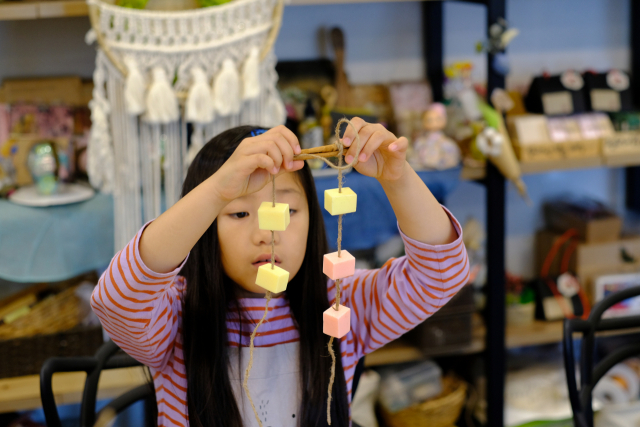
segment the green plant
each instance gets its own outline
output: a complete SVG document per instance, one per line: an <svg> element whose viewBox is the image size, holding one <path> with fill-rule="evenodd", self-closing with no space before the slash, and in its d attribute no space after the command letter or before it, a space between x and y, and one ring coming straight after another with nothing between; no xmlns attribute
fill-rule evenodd
<svg viewBox="0 0 640 427"><path fill-rule="evenodd" d="M227 3L232 0L198 0L198 3L200 7L208 7L212 6L221 5L225 3Z"/></svg>
<svg viewBox="0 0 640 427"><path fill-rule="evenodd" d="M123 7L138 9L143 9L145 8L148 1L149 0L117 0L117 5Z"/></svg>

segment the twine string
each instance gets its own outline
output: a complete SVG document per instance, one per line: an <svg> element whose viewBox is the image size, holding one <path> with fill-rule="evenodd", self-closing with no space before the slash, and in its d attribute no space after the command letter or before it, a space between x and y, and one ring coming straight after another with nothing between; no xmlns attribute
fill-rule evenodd
<svg viewBox="0 0 640 427"><path fill-rule="evenodd" d="M339 171L339 187L340 193L342 186L342 175L340 172L356 166L358 163L358 159L363 147L361 144L360 138L354 125L347 118L342 118L338 123L335 130L336 145L339 151L338 158L338 165L337 165L323 156L311 153L305 154L305 159L313 158L321 160L331 168ZM342 164L342 155L344 151L344 146L340 137L340 128L343 123L347 123L353 130L355 135L356 151L354 155L354 159L350 163Z"/></svg>
<svg viewBox="0 0 640 427"><path fill-rule="evenodd" d="M258 329L263 322L265 321L268 314L269 304L271 300L272 296L271 291L267 291L265 296L266 300L265 310L263 316L254 329L251 336L250 341L250 353L249 362L246 369L243 383L243 387L246 393L249 400L255 416L258 423L260 427L263 426L258 413L256 409L253 401L251 397L248 385L248 381L252 367L253 363L254 351L254 340L257 334Z"/></svg>
<svg viewBox="0 0 640 427"><path fill-rule="evenodd" d="M331 337L328 346L329 352L332 358L332 363L330 380L328 390L327 416L328 425L331 425L331 409L332 393L332 389L335 377L336 360L336 356L334 351L333 346L334 337Z"/></svg>

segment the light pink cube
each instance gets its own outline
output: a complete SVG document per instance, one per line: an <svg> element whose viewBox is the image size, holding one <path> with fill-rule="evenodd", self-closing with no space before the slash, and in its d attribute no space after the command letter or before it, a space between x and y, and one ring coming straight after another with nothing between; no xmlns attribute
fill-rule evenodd
<svg viewBox="0 0 640 427"><path fill-rule="evenodd" d="M351 276L355 273L355 259L347 250L342 250L339 258L337 252L324 255L323 266L323 271L330 279L335 280Z"/></svg>
<svg viewBox="0 0 640 427"><path fill-rule="evenodd" d="M350 309L342 305L339 305L339 310L335 310L335 305L333 305L323 313L323 330L324 334L337 338L341 338L349 332L350 328Z"/></svg>

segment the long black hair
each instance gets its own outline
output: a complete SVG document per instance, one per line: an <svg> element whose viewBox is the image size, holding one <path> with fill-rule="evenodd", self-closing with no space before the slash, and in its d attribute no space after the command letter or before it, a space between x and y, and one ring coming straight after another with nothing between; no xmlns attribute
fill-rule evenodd
<svg viewBox="0 0 640 427"><path fill-rule="evenodd" d="M189 259L181 271L187 282L182 312L184 353L187 378L187 406L190 425L197 427L242 427L241 415L235 400L229 376L230 362L226 321L228 312L238 306L235 285L224 273L216 224L215 220L189 253ZM286 294L300 337L300 366L302 390L299 427L327 426L326 408L331 361L327 350L328 337L322 333L322 314L329 307L326 279L322 270L322 258L328 251L324 225L313 178L307 164L296 174L305 192L309 208L309 228L305 258L300 270L289 285ZM242 141L258 128L249 126L241 126L221 133L206 144L197 155L189 168L182 190L183 197L219 169ZM346 385L340 355L339 340L334 340L334 350L337 354L336 379L333 389L332 410L332 425L339 427L348 427L348 405Z"/></svg>

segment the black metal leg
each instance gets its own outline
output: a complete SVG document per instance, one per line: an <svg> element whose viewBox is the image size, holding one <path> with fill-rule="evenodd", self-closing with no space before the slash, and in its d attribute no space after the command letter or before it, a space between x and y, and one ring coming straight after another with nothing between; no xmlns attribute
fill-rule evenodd
<svg viewBox="0 0 640 427"><path fill-rule="evenodd" d="M487 163L487 174L486 178L487 198L487 303L485 320L487 325L487 349L485 353L486 358L487 390L487 417L488 425L500 427L504 425L504 391L506 364L505 333L505 225L505 180L501 173L491 163ZM487 8L487 31L498 19L506 16L506 0L486 0ZM488 54L487 92L489 97L495 88L505 88L505 77L497 72L493 66L493 55Z"/></svg>
<svg viewBox="0 0 640 427"><path fill-rule="evenodd" d="M640 17L640 0L630 0L630 37L631 59L631 75L634 79L632 88L633 94L633 103L635 107L640 106L640 82L637 81L640 74L640 55L635 53L640 47L640 28L637 24ZM630 167L626 169L626 207L636 212L640 212L640 167Z"/></svg>
<svg viewBox="0 0 640 427"><path fill-rule="evenodd" d="M505 342L505 248L505 179L493 164L488 162L486 179L487 199L487 302L485 315L487 332L485 358L485 363L487 379L487 414L488 426L503 426L504 389L506 357Z"/></svg>
<svg viewBox="0 0 640 427"><path fill-rule="evenodd" d="M442 2L436 1L422 1L423 24L422 28L424 56L426 62L427 76L432 88L433 98L435 102L442 102L444 98L443 91L443 83L444 79L443 70L443 7Z"/></svg>

